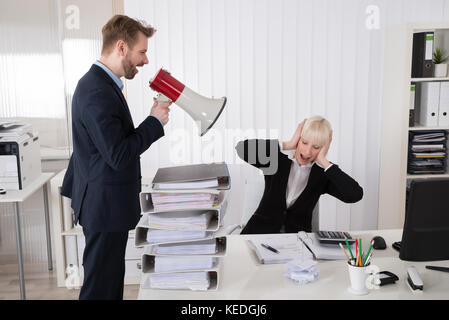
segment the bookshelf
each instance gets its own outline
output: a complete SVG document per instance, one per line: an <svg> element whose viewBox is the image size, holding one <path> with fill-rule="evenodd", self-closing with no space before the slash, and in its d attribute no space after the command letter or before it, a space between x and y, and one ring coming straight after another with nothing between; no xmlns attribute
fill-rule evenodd
<svg viewBox="0 0 449 320"><path fill-rule="evenodd" d="M380 150L379 192L378 215L378 229L394 229L403 227L405 215L406 192L407 180L415 179L449 178L449 169L446 162L446 169L444 174L407 174L409 131L440 130L449 131L449 126L426 127L415 122L414 126L409 127L410 85L414 83L418 83L434 81L449 81L449 77L431 78L411 78L413 39L413 32L435 31L434 48L442 48L449 53L449 22L432 22L430 23L410 23L392 26L386 30L385 39L384 72L382 107L382 117Z"/></svg>
<svg viewBox="0 0 449 320"><path fill-rule="evenodd" d="M430 127L422 126L418 124L414 123L416 124L412 127L409 127L408 130L411 131L428 130L449 130L449 126Z"/></svg>
<svg viewBox="0 0 449 320"><path fill-rule="evenodd" d="M411 82L425 82L442 81L449 81L449 77L440 77L438 78L411 78Z"/></svg>

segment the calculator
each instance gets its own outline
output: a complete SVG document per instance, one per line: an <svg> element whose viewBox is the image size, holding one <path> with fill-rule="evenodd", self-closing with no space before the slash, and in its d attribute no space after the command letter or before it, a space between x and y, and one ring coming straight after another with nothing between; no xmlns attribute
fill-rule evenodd
<svg viewBox="0 0 449 320"><path fill-rule="evenodd" d="M345 237L350 245L354 243L355 241L348 232L334 231L318 231L316 232L315 233L316 237L321 244L331 244L338 245L339 243L344 244L346 244Z"/></svg>

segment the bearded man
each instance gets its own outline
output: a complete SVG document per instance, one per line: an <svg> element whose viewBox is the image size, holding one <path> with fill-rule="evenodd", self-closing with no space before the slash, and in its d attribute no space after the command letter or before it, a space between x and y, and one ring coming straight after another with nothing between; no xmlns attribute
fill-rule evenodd
<svg viewBox="0 0 449 320"><path fill-rule="evenodd" d="M75 224L79 222L82 227L86 242L83 257L84 280L79 299L123 299L123 293L125 266L125 251L128 239L128 232L135 228L140 218L140 205L138 196L141 190L141 179L140 156L154 142L164 135L163 127L168 121L169 107L170 103L159 103L155 100L147 118L135 129L127 103L122 93L123 84L120 78L133 79L138 72L137 68L148 64L148 40L156 30L143 22L135 20L123 15L114 15L102 28L103 43L101 57L79 81L73 96L72 105L72 123L73 151L63 183L61 194L72 199L71 205L75 214Z"/></svg>

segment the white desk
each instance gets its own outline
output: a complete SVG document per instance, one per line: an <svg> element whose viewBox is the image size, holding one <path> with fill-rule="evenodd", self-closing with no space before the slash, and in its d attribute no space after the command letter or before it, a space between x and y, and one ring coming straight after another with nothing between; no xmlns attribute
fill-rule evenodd
<svg viewBox="0 0 449 320"><path fill-rule="evenodd" d="M364 244L368 244L374 235L382 235L387 243L387 250L374 250L371 263L378 266L381 271L390 271L398 276L399 280L395 283L371 290L369 294L364 296L357 296L350 294L347 290L349 283L348 269L345 261L326 261L320 260L317 266L320 272L320 278L315 282L302 285L298 285L292 280L285 278L283 274L286 269L285 264L260 265L245 240L248 235L234 235L228 236L227 254L224 258L218 291L159 290L151 289L139 289L138 299L199 300L295 300L330 299L449 299L449 274L425 269L425 265L436 265L449 267L449 260L433 262L409 262L400 260L397 252L391 246L393 242L401 240L402 230L380 230L376 231L350 232L354 236L361 237ZM412 265L416 266L424 282L424 292L412 292L406 281L407 275L406 268Z"/></svg>
<svg viewBox="0 0 449 320"><path fill-rule="evenodd" d="M6 195L0 195L0 202L7 203L13 203L14 209L16 236L17 251L19 272L20 290L20 295L21 299L26 299L25 292L24 274L22 254L22 241L20 225L20 218L19 203L25 201L30 196L35 193L38 189L42 188L44 201L44 209L46 229L48 264L48 269L52 271L52 264L51 243L50 232L49 209L49 200L47 186L48 181L53 177L54 173L42 173L41 176L36 179L24 189L20 190L7 190Z"/></svg>

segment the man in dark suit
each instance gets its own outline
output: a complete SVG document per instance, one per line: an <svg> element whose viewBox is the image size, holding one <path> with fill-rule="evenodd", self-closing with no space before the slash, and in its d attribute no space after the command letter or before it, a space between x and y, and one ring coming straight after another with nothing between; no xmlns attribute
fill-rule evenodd
<svg viewBox="0 0 449 320"><path fill-rule="evenodd" d="M138 72L137 68L147 64L148 38L154 34L155 29L141 22L122 15L116 15L110 19L102 29L103 43L101 57L79 81L73 96L72 108L73 151L64 180L61 194L72 199L72 205L75 215L75 223L79 222L83 228L86 244L83 256L84 280L79 299L123 299L123 293L125 266L125 251L129 230L134 229L140 218L140 206L138 197L141 187L140 155L165 133L163 127L168 121L169 103L159 104L155 101L148 117L135 129L127 103L122 93L123 84L120 78L133 79Z"/></svg>

